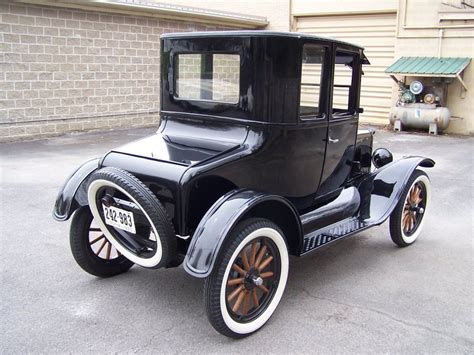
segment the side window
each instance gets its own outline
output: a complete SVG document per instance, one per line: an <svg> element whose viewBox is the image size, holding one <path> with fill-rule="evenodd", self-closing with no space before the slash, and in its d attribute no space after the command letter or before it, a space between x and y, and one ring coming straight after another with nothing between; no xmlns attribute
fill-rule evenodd
<svg viewBox="0 0 474 355"><path fill-rule="evenodd" d="M356 72L354 68L357 62L357 56L353 53L338 51L336 52L333 91L333 102L332 107L333 111L333 115L350 114L355 112L355 99L356 82L355 78Z"/></svg>
<svg viewBox="0 0 474 355"><path fill-rule="evenodd" d="M323 67L325 59L326 49L322 46L311 44L306 44L303 46L302 61L301 80L299 113L301 119L312 118L321 114L320 105L320 96L322 77L324 68Z"/></svg>

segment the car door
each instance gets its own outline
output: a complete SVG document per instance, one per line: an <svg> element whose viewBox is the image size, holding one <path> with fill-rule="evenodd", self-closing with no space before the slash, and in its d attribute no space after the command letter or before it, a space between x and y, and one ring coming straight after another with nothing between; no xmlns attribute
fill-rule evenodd
<svg viewBox="0 0 474 355"><path fill-rule="evenodd" d="M298 132L294 147L299 147L296 161L305 168L301 170L305 177L306 184L305 188L306 192L304 197L291 200L301 211L314 205L314 200L317 193L324 164L328 123L328 94L330 79L331 65L330 46L325 43L309 41L303 43L302 50L300 89L298 113L298 124L295 128Z"/></svg>
<svg viewBox="0 0 474 355"><path fill-rule="evenodd" d="M320 187L318 191L319 196L331 193L341 187L350 175L354 158L356 137L358 128L360 79L361 74L360 65L360 54L347 48L340 47L336 47L333 63L333 77L331 89L327 136L327 140L325 160Z"/></svg>

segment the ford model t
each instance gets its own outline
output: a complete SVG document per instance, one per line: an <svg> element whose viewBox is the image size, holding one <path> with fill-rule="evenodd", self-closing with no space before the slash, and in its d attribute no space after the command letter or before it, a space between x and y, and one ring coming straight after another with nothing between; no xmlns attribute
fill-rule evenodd
<svg viewBox="0 0 474 355"><path fill-rule="evenodd" d="M342 238L382 223L389 218L390 236L400 248L414 243L421 231L426 210L430 202L430 181L420 167L433 167L432 159L413 156L394 161L389 151L381 148L372 152L372 132L358 129L362 66L369 63L360 47L347 43L301 34L258 31L221 32L167 34L161 37L161 124L155 135L115 148L101 157L87 162L77 169L62 187L55 205L54 217L61 222L71 217L70 244L74 258L85 271L102 278L125 272L134 264L147 268L165 268L183 265L188 274L205 280L205 306L210 323L218 332L231 337L243 337L261 328L274 312L283 294L288 277L289 255L301 256Z"/></svg>

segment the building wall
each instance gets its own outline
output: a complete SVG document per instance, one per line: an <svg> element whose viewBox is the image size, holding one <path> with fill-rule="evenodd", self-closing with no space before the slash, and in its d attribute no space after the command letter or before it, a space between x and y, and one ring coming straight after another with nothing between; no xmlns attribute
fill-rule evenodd
<svg viewBox="0 0 474 355"><path fill-rule="evenodd" d="M453 117L448 128L447 133L468 134L474 134L474 14L474 10L459 10L454 7L443 5L443 0L401 0L399 9L397 42L396 43L396 58L403 56L430 56L435 57L439 55L443 57L466 57L473 58L470 65L465 69L463 78L469 89L466 93L458 80L454 79L452 83L448 86L447 105ZM439 21L443 16L450 13L459 13L472 18L472 20L450 21ZM417 79L423 82L430 82L425 78L410 78L410 80ZM438 28L438 26L459 26L459 28ZM406 10L405 23L404 20L405 4L407 5ZM394 102L397 97L394 93Z"/></svg>
<svg viewBox="0 0 474 355"><path fill-rule="evenodd" d="M0 141L46 136L82 130L155 125L159 123L160 34L167 32L216 30L225 28L188 22L64 9L41 6L25 6L0 2Z"/></svg>
<svg viewBox="0 0 474 355"><path fill-rule="evenodd" d="M435 57L439 54L443 57L465 57L474 58L474 9L468 9L461 10L454 7L460 5L461 0L382 0L378 1L366 0L320 0L316 1L308 0L292 0L292 16L298 18L310 16L335 15L354 15L363 14L397 12L397 29L395 35L395 49L394 60L404 56L431 56ZM464 80L469 88L467 92L463 91L460 83L455 79L448 87L448 94L447 105L451 112L453 117L448 129L447 133L474 134L474 116L473 112L474 92L474 63L471 63L464 72ZM392 105L396 102L398 95L397 85L392 84ZM439 26L458 26L455 28L443 28ZM470 0L463 0L473 5L474 1ZM460 20L447 20L451 18L463 18ZM426 78L418 78L422 81L429 82ZM440 29L443 37L440 42ZM446 2L454 6L446 6Z"/></svg>
<svg viewBox="0 0 474 355"><path fill-rule="evenodd" d="M232 12L241 14L263 16L267 18L269 22L268 26L265 27L265 30L283 31L290 31L290 0L236 0L232 1L226 0L196 0L192 1L188 0L154 0L152 1L180 5L189 6L201 8Z"/></svg>

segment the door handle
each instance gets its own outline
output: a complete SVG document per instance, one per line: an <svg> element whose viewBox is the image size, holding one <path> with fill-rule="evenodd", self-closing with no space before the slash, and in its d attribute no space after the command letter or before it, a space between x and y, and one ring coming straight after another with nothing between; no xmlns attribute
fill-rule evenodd
<svg viewBox="0 0 474 355"><path fill-rule="evenodd" d="M329 143L338 143L339 141L339 139L335 138L337 139L331 139L333 138L329 137L328 138Z"/></svg>

